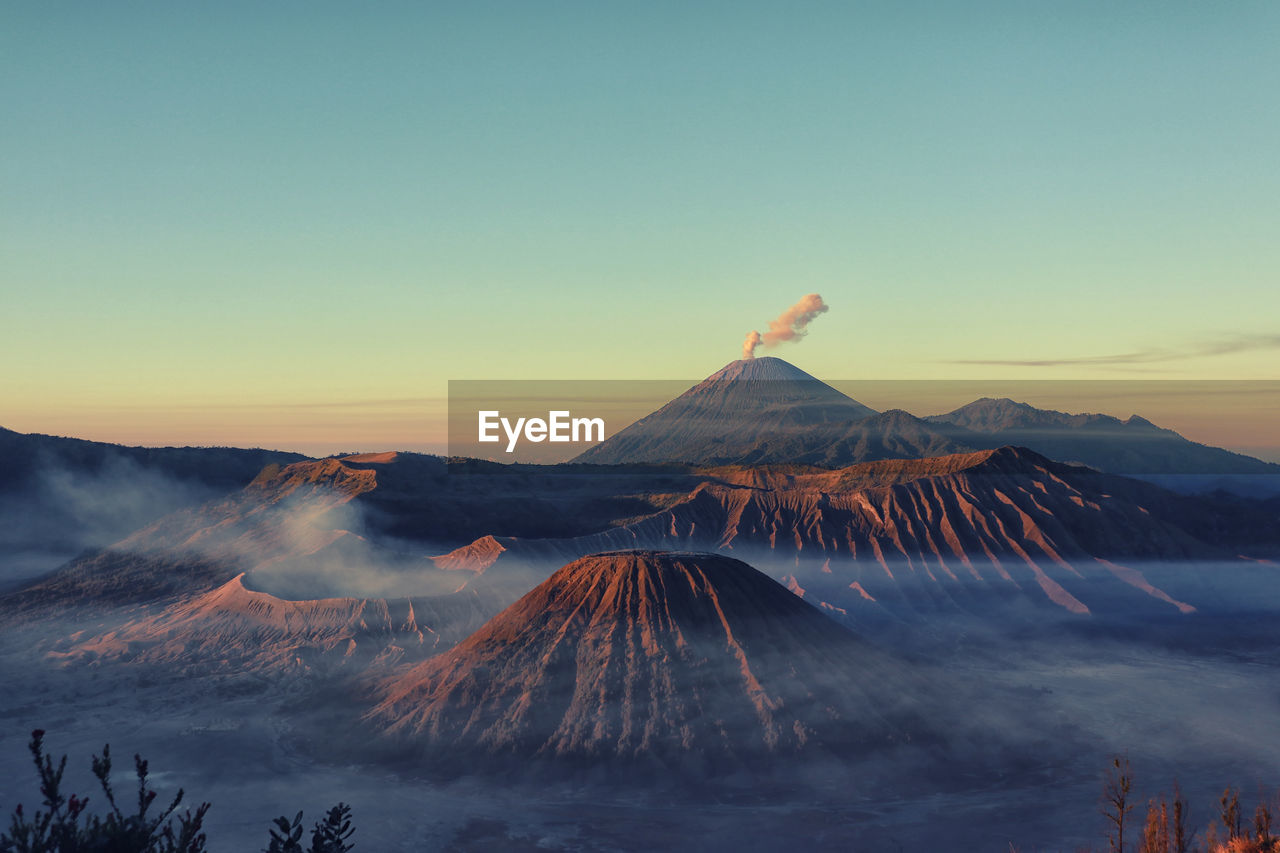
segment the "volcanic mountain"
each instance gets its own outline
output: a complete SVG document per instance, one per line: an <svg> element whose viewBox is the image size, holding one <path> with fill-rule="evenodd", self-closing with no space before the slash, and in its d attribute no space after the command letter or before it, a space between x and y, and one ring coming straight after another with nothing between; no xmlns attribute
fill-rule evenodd
<svg viewBox="0 0 1280 853"><path fill-rule="evenodd" d="M197 662L198 658L268 666L354 647L361 661L397 646L425 653L444 650L566 563L588 554L625 548L716 551L747 559L807 600L855 626L926 622L935 614L1005 615L1009 604L1087 613L1184 612L1206 606L1203 587L1170 585L1145 567L1150 561L1235 560L1238 554L1275 559L1280 541L1275 510L1257 502L1179 496L1152 485L1051 461L1023 448L1001 449L915 460L888 460L831 470L804 465L628 468L565 466L495 466L484 476L448 475L443 460L403 453L308 461L268 470L241 492L194 509L180 510L104 551L88 555L0 600L5 620L69 619L94 624L109 610L141 607L78 641L86 654ZM460 548L438 547L470 532Z"/></svg>
<svg viewBox="0 0 1280 853"><path fill-rule="evenodd" d="M631 551L596 554L566 565L455 648L420 665L392 682L369 719L388 736L411 745L434 770L521 767L545 758L564 766L617 764L705 774L720 772L785 754L825 752L850 757L917 737L922 732L914 707L924 698L921 679L896 657L858 638L747 564L720 555Z"/></svg>
<svg viewBox="0 0 1280 853"><path fill-rule="evenodd" d="M622 547L689 549L731 552L788 581L796 592L840 610L887 610L895 616L950 610L982 611L996 602L1012 600L1057 606L1076 613L1151 607L1186 612L1193 606L1148 582L1136 565L1153 561L1232 560L1242 553L1273 559L1280 554L1280 523L1262 504L1177 495L1152 484L1051 461L1025 448L1007 448L916 460L885 460L834 470L755 467L708 470L708 481L662 512L588 536L560 540L489 537L445 559L467 562L496 582L503 565L558 564L584 554Z"/></svg>
<svg viewBox="0 0 1280 853"><path fill-rule="evenodd" d="M495 584L475 575L476 548L451 562L427 557L494 531L501 535L573 535L607 528L614 519L645 516L694 487L702 479L678 467L646 473L625 469L618 477L585 475L545 466L501 466L478 462L477 476L449 475L443 459L413 454L383 453L304 461L285 467L270 465L243 490L196 507L180 509L100 551L86 553L50 573L0 597L0 621L89 629L72 642L57 644L60 653L81 658L126 658L193 666L306 669L313 662L367 661L384 654L427 654L452 646L551 573Z"/></svg>
<svg viewBox="0 0 1280 853"><path fill-rule="evenodd" d="M475 587L460 593L392 598L319 598L297 601L246 588L242 574L212 591L189 597L104 632L53 646L53 655L59 659L91 661L116 659L176 665L186 673L268 671L275 677L339 668L360 669L405 658L417 659L452 646L479 627L501 606Z"/></svg>
<svg viewBox="0 0 1280 853"><path fill-rule="evenodd" d="M1125 420L1098 414L1070 415L1004 399L983 398L949 413L921 418L899 409L878 413L780 359L768 357L734 362L661 408L580 455L575 461L600 464L683 463L720 465L811 464L834 468L883 459L910 459L1013 446L1027 447L1056 461L1083 463L1103 471L1133 475L1247 475L1280 474L1280 466L1190 440L1135 415ZM1261 491L1273 495L1280 485Z"/></svg>
<svg viewBox="0 0 1280 853"><path fill-rule="evenodd" d="M575 462L609 464L662 461L712 464L737 461L761 441L809 431L825 425L846 424L869 417L876 412L779 358L764 357L734 361L669 403L577 457Z"/></svg>

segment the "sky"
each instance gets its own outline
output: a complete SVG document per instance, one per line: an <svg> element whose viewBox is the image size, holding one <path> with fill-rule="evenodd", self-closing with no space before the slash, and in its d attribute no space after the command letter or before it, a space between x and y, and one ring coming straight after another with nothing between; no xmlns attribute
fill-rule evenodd
<svg viewBox="0 0 1280 853"><path fill-rule="evenodd" d="M0 5L0 318L0 425L13 429L145 444L251 444L316 451L427 447L441 438L449 379L699 379L738 357L743 337L812 291L830 306L801 341L770 351L825 379L1145 379L1280 380L1280 110L1280 4L1234 3L382 3L76 3Z"/></svg>

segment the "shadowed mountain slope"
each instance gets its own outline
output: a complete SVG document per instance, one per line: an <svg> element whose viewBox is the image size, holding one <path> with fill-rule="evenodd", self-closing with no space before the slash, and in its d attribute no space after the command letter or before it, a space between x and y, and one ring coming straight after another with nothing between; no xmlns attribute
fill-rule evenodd
<svg viewBox="0 0 1280 853"><path fill-rule="evenodd" d="M103 550L81 556L51 574L0 599L0 608L18 612L55 608L73 602L83 610L146 602L171 596L203 592L222 584L247 569L264 566L279 560L313 554L355 536L350 530L322 523L325 515L375 487L373 472L350 468L333 458L295 464L280 470L270 466L243 490L201 506L177 510Z"/></svg>
<svg viewBox="0 0 1280 853"><path fill-rule="evenodd" d="M136 447L36 434L23 434L0 428L0 516L6 520L0 528L0 586L48 571L81 550L105 546L181 507L194 506L246 486L266 465L285 465L306 459L300 454L258 449L195 447Z"/></svg>

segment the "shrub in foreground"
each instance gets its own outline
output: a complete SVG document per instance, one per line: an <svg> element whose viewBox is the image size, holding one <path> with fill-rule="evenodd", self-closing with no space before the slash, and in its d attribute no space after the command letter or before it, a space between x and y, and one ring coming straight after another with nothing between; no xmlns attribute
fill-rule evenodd
<svg viewBox="0 0 1280 853"><path fill-rule="evenodd" d="M210 806L207 802L176 815L185 793L181 788L167 807L155 814L151 811L158 794L148 785L148 763L138 755L134 757L138 799L129 814L120 808L110 781L112 764L109 745L104 746L101 756L92 756L92 771L102 790L108 809L102 814L88 812L89 797L63 794L62 783L67 761L65 754L57 763L44 751L44 730L34 730L28 745L39 776L42 807L29 815L20 803L11 814L9 828L0 835L0 853L207 853L203 823ZM302 847L302 811L291 821L284 817L276 818L265 853L349 853L354 847L349 805L338 803L312 828L310 848Z"/></svg>

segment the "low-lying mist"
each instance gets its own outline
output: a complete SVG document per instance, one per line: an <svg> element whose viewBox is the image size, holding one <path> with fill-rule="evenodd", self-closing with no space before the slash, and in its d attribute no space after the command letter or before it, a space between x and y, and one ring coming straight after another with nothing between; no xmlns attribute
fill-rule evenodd
<svg viewBox="0 0 1280 853"><path fill-rule="evenodd" d="M226 491L193 479L182 479L118 456L108 456L97 469L85 470L53 464L40 466L17 493L6 495L0 511L8 522L0 536L0 543L31 542L47 545L53 542L65 542L79 548L103 545L119 539L177 509L197 505Z"/></svg>
<svg viewBox="0 0 1280 853"><path fill-rule="evenodd" d="M211 850L260 850L271 818L305 809L308 823L339 800L353 804L359 849L383 851L517 846L551 849L756 849L786 843L816 849L936 849L942 838L950 851L1065 848L1102 843L1104 824L1096 809L1102 772L1116 753L1130 756L1144 798L1179 783L1193 806L1192 825L1202 827L1224 786L1270 790L1280 783L1280 618L1280 566L1258 561L1131 564L1151 586L1196 609L1187 613L1091 560L1086 570L1049 567L1090 610L1076 613L1048 601L1030 573L1007 583L993 565L947 572L935 561L848 564L764 549L726 552L746 560L869 641L900 654L909 676L951 686L921 707L938 739L836 765L817 760L767 774L707 779L703 796L682 801L663 788L607 785L589 770L568 781L535 787L487 775L468 775L447 783L361 755L361 715L373 701L364 660L354 673L297 650L287 672L141 660L149 640L128 637L115 657L65 655L79 621L0 630L0 812L38 799L25 741L33 728L47 729L52 750L71 753L69 779L75 791L93 793L87 760L108 740L119 757L141 751L157 772L163 795L182 785L191 804L209 799ZM177 518L163 540L246 569L245 586L286 599L433 597L482 588L493 612L541 582L564 561L506 556L484 572L440 570L429 558L446 550L445 544L380 536L359 504L319 489L212 527L205 518L193 529L218 531L193 541ZM177 507L196 505L219 495L126 467L92 476L50 473L27 501L1 507L9 579L41 572L66 551L108 544ZM74 525L41 513L52 504L75 517ZM203 654L228 657L227 648L210 647ZM52 528L71 532L45 542Z"/></svg>
<svg viewBox="0 0 1280 853"><path fill-rule="evenodd" d="M348 502L333 506L317 516L302 506L283 515L277 522L276 540L269 552L254 547L251 541L235 543L238 558L250 568L245 579L246 586L290 600L338 597L375 598L444 595L456 591L472 574L468 572L440 571L429 558L443 551L432 543L387 537L369 538L364 508Z"/></svg>
<svg viewBox="0 0 1280 853"><path fill-rule="evenodd" d="M386 851L526 845L550 849L758 849L786 841L814 849L935 849L943 838L948 850L1065 849L1104 844L1098 805L1102 775L1112 755L1127 754L1134 766L1138 801L1179 784L1192 806L1191 826L1204 829L1224 786L1239 786L1247 795L1276 788L1280 741L1272 721L1280 717L1280 639L1272 606L1269 623L1251 618L1232 624L1227 611L1179 617L1167 626L1070 615L1004 622L955 616L933 626L952 642L925 642L916 656L919 675L939 668L965 687L939 699L928 711L949 728L947 779L927 773L927 755L910 750L880 754L835 773L819 762L798 768L800 783L787 792L786 775L759 778L754 799L742 778L705 782L706 797L681 803L662 787L611 789L592 777L534 788L484 775L436 783L336 755L331 743L350 729L351 689L328 683L321 689L248 671L196 679L165 668L116 664L61 666L31 654L31 637L3 634L0 675L10 687L0 701L0 810L37 799L25 741L31 728L47 728L52 749L72 754L69 774L77 791L91 791L87 757L109 741L118 757L141 752L161 775L162 796L182 785L191 803L209 799L211 850L260 850L270 818L305 808L308 822L338 800L353 804L359 849ZM1180 572L1221 572L1212 565L1177 567ZM850 787L847 776L875 781ZM1182 631L1183 645L1164 642Z"/></svg>
<svg viewBox="0 0 1280 853"><path fill-rule="evenodd" d="M107 546L179 508L196 506L221 494L219 489L194 480L184 480L141 465L123 456L107 456L98 468L84 469L38 460L20 481L8 482L0 494L0 576L0 589L46 574L80 552Z"/></svg>

